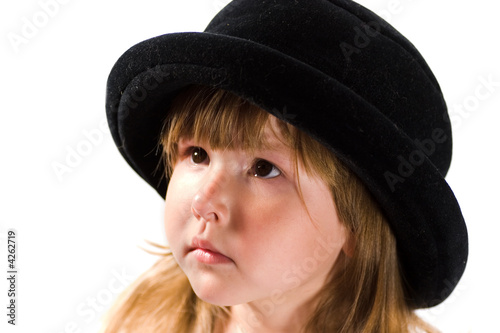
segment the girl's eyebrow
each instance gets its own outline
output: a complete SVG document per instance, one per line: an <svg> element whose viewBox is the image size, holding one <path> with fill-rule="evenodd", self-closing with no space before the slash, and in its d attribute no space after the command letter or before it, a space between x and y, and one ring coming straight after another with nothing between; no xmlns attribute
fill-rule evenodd
<svg viewBox="0 0 500 333"><path fill-rule="evenodd" d="M255 150L257 154L260 153L267 153L272 154L277 159L280 164L284 164L286 162L291 160L292 148L273 134L272 134L270 139L267 135L264 139L264 143L260 147Z"/></svg>

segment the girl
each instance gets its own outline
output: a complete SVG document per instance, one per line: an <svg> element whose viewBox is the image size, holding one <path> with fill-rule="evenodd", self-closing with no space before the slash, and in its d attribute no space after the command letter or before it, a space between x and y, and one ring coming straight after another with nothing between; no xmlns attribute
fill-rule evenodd
<svg viewBox="0 0 500 333"><path fill-rule="evenodd" d="M415 315L413 310L438 304L450 294L464 270L467 253L467 234L457 202L444 180L451 154L451 131L440 89L422 57L406 39L373 13L350 1L275 1L235 0L219 13L203 33L170 34L154 38L131 48L115 65L108 81L107 110L112 136L129 164L165 198L165 226L168 243L159 261L121 296L105 323L104 332L435 332Z"/></svg>

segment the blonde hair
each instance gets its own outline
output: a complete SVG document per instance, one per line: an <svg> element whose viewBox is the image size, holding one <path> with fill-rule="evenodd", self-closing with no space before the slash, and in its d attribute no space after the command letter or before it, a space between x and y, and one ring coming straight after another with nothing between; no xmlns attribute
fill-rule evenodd
<svg viewBox="0 0 500 333"><path fill-rule="evenodd" d="M334 270L318 295L317 305L308 323L302 328L302 332L377 333L438 332L434 328L419 319L405 300L405 291L397 255L395 239L381 209L361 181L329 150L305 133L278 119L277 124L284 141L295 150L295 165L302 163L307 171L318 175L330 187L340 220L350 232L354 246L352 256L344 258L341 269ZM157 263L135 281L120 297L106 319L104 332L214 332L217 327L223 327L230 316L229 309L208 304L195 295L186 277L174 260L167 247L155 245L163 250ZM205 87L193 86L181 92L172 103L160 140L164 153L166 175L169 176L176 161L178 139L185 136L208 142L213 149L238 147L250 150L267 143L263 140L263 130L271 119L266 111L226 91Z"/></svg>

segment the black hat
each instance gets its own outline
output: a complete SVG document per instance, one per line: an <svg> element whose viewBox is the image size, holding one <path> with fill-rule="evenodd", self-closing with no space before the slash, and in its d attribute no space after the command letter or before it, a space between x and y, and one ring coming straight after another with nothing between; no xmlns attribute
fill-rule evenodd
<svg viewBox="0 0 500 333"><path fill-rule="evenodd" d="M136 172L165 198L168 181L157 169L162 154L156 149L170 100L184 87L191 84L211 86L230 91L304 131L337 154L365 184L384 210L397 240L398 252L410 302L418 307L429 307L440 303L451 293L464 271L468 253L467 230L458 204L453 193L444 179L450 165L452 149L451 127L444 99L437 81L422 56L408 40L381 18L355 2L344 0L235 0L225 7L210 23L204 32L171 33L140 42L123 54L112 69L107 84L106 110L111 133L120 152Z"/></svg>

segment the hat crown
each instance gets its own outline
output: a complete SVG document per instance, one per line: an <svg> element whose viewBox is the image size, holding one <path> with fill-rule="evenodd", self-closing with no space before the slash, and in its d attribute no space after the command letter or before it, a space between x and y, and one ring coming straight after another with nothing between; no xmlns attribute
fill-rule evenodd
<svg viewBox="0 0 500 333"><path fill-rule="evenodd" d="M340 82L375 107L413 140L428 140L433 138L435 129L448 139L436 145L435 150L427 156L444 177L451 163L452 142L451 137L451 127L445 102L438 83L424 59L410 42L385 21L365 8L351 1L337 0L309 0L305 1L275 0L235 0L230 3L210 22L205 31L212 33L240 38L264 45L302 62Z"/></svg>

